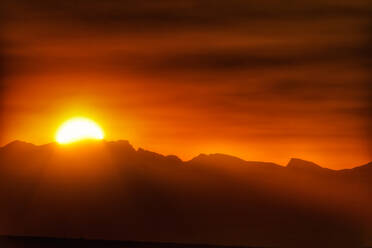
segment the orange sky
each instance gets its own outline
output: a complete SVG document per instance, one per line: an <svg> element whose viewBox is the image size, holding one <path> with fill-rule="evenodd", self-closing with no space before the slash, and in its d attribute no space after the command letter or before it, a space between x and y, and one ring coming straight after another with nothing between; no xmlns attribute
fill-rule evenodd
<svg viewBox="0 0 372 248"><path fill-rule="evenodd" d="M285 164L292 156L314 161L326 167L337 168L353 167L371 161L371 82L369 64L371 32L369 28L371 23L368 1L304 1L298 2L268 1L269 6L256 1L235 0L231 1L160 1L155 4L148 1L76 1L18 1L4 0L5 14L2 18L1 47L3 71L1 75L1 127L0 146L16 139L42 144L53 141L56 130L63 121L74 116L85 116L96 120L104 129L108 140L127 139L134 145L165 154L175 154L186 160L201 153L223 152L249 160L263 160Z"/></svg>

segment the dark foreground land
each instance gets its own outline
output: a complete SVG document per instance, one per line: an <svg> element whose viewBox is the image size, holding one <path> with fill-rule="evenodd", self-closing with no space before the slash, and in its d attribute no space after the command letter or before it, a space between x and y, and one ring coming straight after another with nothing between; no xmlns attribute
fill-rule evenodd
<svg viewBox="0 0 372 248"><path fill-rule="evenodd" d="M322 167L312 162L294 158L285 166L267 162L247 161L224 154L202 154L189 161L183 161L175 156L166 156L141 149L135 149L127 141L79 143L73 146L64 147L53 143L41 146L15 141L0 149L0 230L2 234L35 237L83 237L91 239L118 240L166 241L184 244L220 244L269 247L274 246L302 248L360 247L372 244L372 162L346 170L333 170ZM50 244L32 246L33 241L28 239L26 247L130 247L129 243L103 243L99 241L74 240L71 244L63 240ZM160 244L149 244L152 248L165 246Z"/></svg>
<svg viewBox="0 0 372 248"><path fill-rule="evenodd" d="M168 243L152 242L127 241L107 240L74 239L63 238L41 237L34 237L12 236L0 236L0 247L3 248L260 248L257 246L229 246L219 245L197 244ZM304 245L305 248L309 246ZM370 247L363 247L366 248L372 248ZM299 245L298 248L302 248Z"/></svg>
<svg viewBox="0 0 372 248"><path fill-rule="evenodd" d="M215 248L213 247L222 248L252 248L254 247L238 246L222 246L218 245L196 244L165 243L151 242L125 241L103 240L75 239L60 238L42 237L32 237L10 236L0 236L0 247L3 248L71 248L137 248L203 248Z"/></svg>

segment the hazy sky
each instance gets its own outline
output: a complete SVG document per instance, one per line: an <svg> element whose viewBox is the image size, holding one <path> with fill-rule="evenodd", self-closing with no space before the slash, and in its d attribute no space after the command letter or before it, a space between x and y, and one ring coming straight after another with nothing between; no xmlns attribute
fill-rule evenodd
<svg viewBox="0 0 372 248"><path fill-rule="evenodd" d="M371 142L371 45L372 31L371 5L368 0L249 1L243 0L218 1L214 0L119 1L85 0L64 1L44 0L3 0L1 19L1 127L0 146L17 139L39 144L53 142L57 127L65 120L76 115L90 117L103 126L108 140L127 139L134 145L165 154L175 154L186 160L200 153L222 152L238 156L248 160L263 160L286 164L291 157L301 157L331 168L351 167L372 161Z"/></svg>

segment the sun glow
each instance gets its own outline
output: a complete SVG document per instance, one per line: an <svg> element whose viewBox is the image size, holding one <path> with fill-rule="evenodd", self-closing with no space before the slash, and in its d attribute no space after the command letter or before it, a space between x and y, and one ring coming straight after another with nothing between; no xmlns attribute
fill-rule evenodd
<svg viewBox="0 0 372 248"><path fill-rule="evenodd" d="M88 118L78 117L77 118L73 118L67 121L61 125L57 132L56 137L56 141L61 144L66 144L74 142L88 139L93 140L100 140L104 138L104 134L103 131L98 124Z"/></svg>

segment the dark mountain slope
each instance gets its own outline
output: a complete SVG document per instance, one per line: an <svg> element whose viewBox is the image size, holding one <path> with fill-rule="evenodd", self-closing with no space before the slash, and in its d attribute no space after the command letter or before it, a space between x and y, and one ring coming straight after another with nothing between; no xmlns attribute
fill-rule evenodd
<svg viewBox="0 0 372 248"><path fill-rule="evenodd" d="M197 243L251 245L319 246L328 247L334 246L355 247L361 245L369 231L371 202L366 185L355 178L350 189L350 178L354 178L354 170L336 172L305 163L305 171L302 161L292 161L290 166L284 167L271 163L249 162L223 154L201 155L185 163L175 156L165 156L141 149L136 150L127 141L109 142L103 141L61 146L53 143L41 146L36 146L19 142L0 148L0 199L4 199L0 207L0 232L4 234L115 239ZM302 169L297 170L299 163Z"/></svg>

